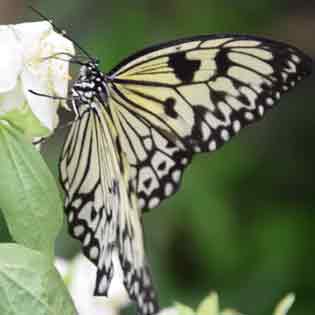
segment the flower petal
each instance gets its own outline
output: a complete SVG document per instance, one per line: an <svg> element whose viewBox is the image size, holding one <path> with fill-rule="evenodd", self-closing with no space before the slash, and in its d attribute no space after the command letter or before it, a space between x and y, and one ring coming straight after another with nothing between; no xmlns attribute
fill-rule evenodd
<svg viewBox="0 0 315 315"><path fill-rule="evenodd" d="M11 90L15 87L18 76L22 68L22 47L18 41L12 29L12 27L8 26L0 26L0 93L6 92Z"/></svg>
<svg viewBox="0 0 315 315"><path fill-rule="evenodd" d="M286 315L294 303L295 299L295 294L291 293L287 295L286 294L285 298L284 298L280 301L276 307L275 312L274 310L274 315Z"/></svg>
<svg viewBox="0 0 315 315"><path fill-rule="evenodd" d="M71 283L70 281L69 289L77 309L80 315L90 314L101 315L114 315L119 314L119 309L125 306L130 301L125 288L124 288L121 276L117 267L118 259L117 255L113 255L117 257L117 264L114 260L114 267L115 271L109 291L108 298L93 296L95 281L95 277L96 267L81 254L75 260L73 265Z"/></svg>
<svg viewBox="0 0 315 315"><path fill-rule="evenodd" d="M58 101L48 98L52 95L47 83L43 80L39 80L38 73L37 73L31 69L24 69L21 75L22 83L22 87L27 101L30 107L34 114L39 120L43 125L51 131L58 125L59 119L57 113L58 105ZM30 90L38 92L48 96L48 97L38 96L31 93Z"/></svg>
<svg viewBox="0 0 315 315"><path fill-rule="evenodd" d="M57 270L60 274L63 279L67 277L69 273L70 264L69 263L67 260L61 257L56 257L54 261L54 264Z"/></svg>
<svg viewBox="0 0 315 315"><path fill-rule="evenodd" d="M28 103L32 111L42 124L52 132L58 123L57 109L61 102L48 97L53 96L66 97L67 95L69 76L69 62L57 60L54 58L49 58L60 52L67 53L74 55L74 51L73 44L61 35L55 32L52 27L48 22L39 22L35 23L27 23L14 26L22 39L23 50L25 48L24 61L24 69L21 74L21 78L24 92ZM29 92L29 89L39 93L47 95L47 97L40 97Z"/></svg>
<svg viewBox="0 0 315 315"><path fill-rule="evenodd" d="M31 58L39 59L39 55L38 52L42 41L53 29L52 25L47 21L41 21L39 22L23 23L12 26L18 40L23 48L24 61L29 62Z"/></svg>
<svg viewBox="0 0 315 315"><path fill-rule="evenodd" d="M20 82L19 81L15 83L15 87L6 92L0 94L0 115L1 115L5 114L22 106L25 101L24 93L22 91Z"/></svg>
<svg viewBox="0 0 315 315"><path fill-rule="evenodd" d="M62 55L58 57L65 60L59 60L55 58L48 59L49 63L49 78L52 83L53 90L54 94L62 97L66 97L68 92L68 82L70 78L69 73L69 64L70 56ZM42 57L47 57L62 53L69 54L73 56L75 55L73 44L68 40L59 34L55 32L51 32L43 42L43 47L41 53Z"/></svg>
<svg viewBox="0 0 315 315"><path fill-rule="evenodd" d="M169 307L161 310L157 315L179 315L179 312L178 307L174 306L175 307Z"/></svg>
<svg viewBox="0 0 315 315"><path fill-rule="evenodd" d="M198 307L197 312L198 315L208 314L209 315L219 315L219 298L217 293L215 292L211 292L210 295L203 300Z"/></svg>

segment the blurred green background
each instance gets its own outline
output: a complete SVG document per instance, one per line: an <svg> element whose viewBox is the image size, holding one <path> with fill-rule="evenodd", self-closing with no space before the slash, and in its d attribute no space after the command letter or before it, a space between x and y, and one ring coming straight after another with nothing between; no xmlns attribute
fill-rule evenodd
<svg viewBox="0 0 315 315"><path fill-rule="evenodd" d="M294 291L297 295L297 302L290 315L315 315L315 199L313 182L315 157L315 77L314 75L281 100L280 105L261 122L244 131L218 152L197 157L186 172L181 191L158 209L154 210L144 216L146 245L162 306L168 306L175 300L194 306L212 289L219 291L224 306L233 306L245 314L262 315L270 314L275 303L288 291ZM310 55L315 57L315 2L308 0L263 0L257 1L207 0L183 1L177 0L89 1L85 0L49 1L0 0L0 23L4 24L38 20L36 16L25 7L30 2L55 21L60 27L65 29L91 53L101 59L103 71L107 71L124 57L148 45L180 37L207 33L232 32L262 35L287 42L299 47ZM51 169L57 174L57 162L66 130L61 128L44 147L44 156ZM70 257L79 249L76 243L68 238L65 231L60 236L57 245L58 254ZM0 240L8 239L6 227L0 218ZM72 117L63 113L63 122Z"/></svg>

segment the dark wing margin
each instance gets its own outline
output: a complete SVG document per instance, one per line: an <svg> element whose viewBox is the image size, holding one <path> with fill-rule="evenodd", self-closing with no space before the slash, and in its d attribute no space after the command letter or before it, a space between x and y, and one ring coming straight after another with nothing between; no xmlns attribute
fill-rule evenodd
<svg viewBox="0 0 315 315"><path fill-rule="evenodd" d="M285 51L289 49L292 52L296 52L299 57L304 61L306 73L310 74L311 73L314 61L306 54L303 51L296 47L280 41L260 36L228 33L224 33L220 34L210 34L200 35L177 39L162 43L149 46L130 55L124 59L108 72L108 77L116 78L118 75L125 66L130 65L136 60L146 56L148 61L150 58L150 54L160 51L162 55L167 55L168 51L163 52L163 49L168 48L173 48L176 50L169 53L181 52L182 50L186 51L185 47L181 46L187 44L197 42L206 42L211 41L213 44L208 45L213 48L220 48L222 43L227 42L225 43L242 40L246 41L259 42L266 44L266 47L277 47L281 48Z"/></svg>
<svg viewBox="0 0 315 315"><path fill-rule="evenodd" d="M108 74L111 105L117 109L120 126L119 135L130 164L134 170L137 181L137 191L141 208L153 208L159 205L162 200L172 195L178 190L184 168L188 165L194 153L213 151L220 147L246 126L261 119L267 111L277 104L282 94L290 90L302 79L312 72L312 60L300 50L290 45L261 37L230 34L223 35L206 35L182 39L147 48L125 59Z"/></svg>

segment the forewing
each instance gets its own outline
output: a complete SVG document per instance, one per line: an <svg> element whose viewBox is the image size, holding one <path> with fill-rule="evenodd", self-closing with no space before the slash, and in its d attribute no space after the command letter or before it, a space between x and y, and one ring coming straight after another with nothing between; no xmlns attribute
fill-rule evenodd
<svg viewBox="0 0 315 315"><path fill-rule="evenodd" d="M203 36L180 40L146 49L128 58L109 73L110 101L112 106L117 108L120 127L118 131L125 151L137 177L137 191L142 208L154 208L165 198L171 195L178 189L183 170L195 152L213 151L229 140L244 127L262 118L265 112L272 108L278 101L283 93L291 89L304 77L311 73L312 61L298 49L282 43L253 36L223 35L221 36Z"/></svg>
<svg viewBox="0 0 315 315"><path fill-rule="evenodd" d="M94 112L87 110L82 114L80 119L74 121L64 146L60 164L60 174L61 182L66 193L65 204L65 209L67 217L69 231L71 235L82 243L84 254L98 267L97 276L97 291L106 295L113 274L112 257L112 252L115 242L116 242L119 198L117 191L117 184L110 160L110 151L105 143L106 139L103 131L99 123L99 118Z"/></svg>

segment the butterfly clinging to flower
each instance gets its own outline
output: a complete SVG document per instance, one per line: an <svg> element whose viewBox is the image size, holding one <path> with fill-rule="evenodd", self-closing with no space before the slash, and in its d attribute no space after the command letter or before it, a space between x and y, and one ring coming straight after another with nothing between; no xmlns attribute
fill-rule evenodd
<svg viewBox="0 0 315 315"><path fill-rule="evenodd" d="M140 315L152 315L158 311L158 304L143 245L142 215L144 210L155 208L165 199L171 196L179 189L183 172L196 153L215 151L228 141L244 127L261 119L267 111L275 106L282 94L290 90L302 79L312 72L312 60L297 48L273 40L247 35L224 34L197 36L173 41L145 49L127 58L106 75L100 70L99 63L74 42L88 56L88 61L79 63L81 67L70 94L75 117L64 145L60 161L60 179L66 195L65 208L70 234L82 243L83 252L97 267L95 295L107 295L113 274L113 255L118 254L124 277L124 284L131 299L135 301Z"/></svg>

